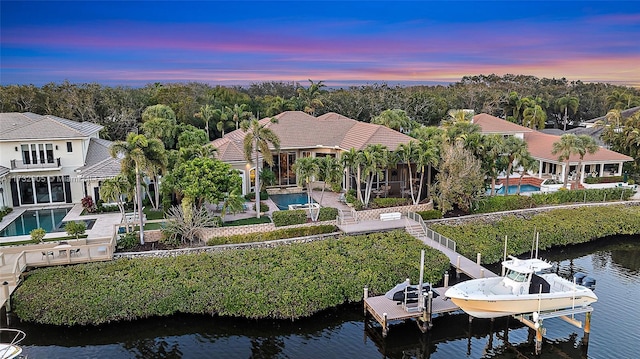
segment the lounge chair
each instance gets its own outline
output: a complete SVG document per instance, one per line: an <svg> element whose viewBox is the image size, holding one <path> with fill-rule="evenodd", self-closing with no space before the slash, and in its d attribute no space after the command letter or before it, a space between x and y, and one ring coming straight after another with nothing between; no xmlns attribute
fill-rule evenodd
<svg viewBox="0 0 640 359"><path fill-rule="evenodd" d="M44 258L49 256L53 257L54 256L54 252L52 251L42 251L42 256L43 260Z"/></svg>
<svg viewBox="0 0 640 359"><path fill-rule="evenodd" d="M79 256L81 248L80 250L80 248L76 248L74 249L70 249L69 251L69 255L72 256L72 255Z"/></svg>
<svg viewBox="0 0 640 359"><path fill-rule="evenodd" d="M346 204L346 197L344 193L341 193L339 197L338 196L338 200L341 204L342 203Z"/></svg>

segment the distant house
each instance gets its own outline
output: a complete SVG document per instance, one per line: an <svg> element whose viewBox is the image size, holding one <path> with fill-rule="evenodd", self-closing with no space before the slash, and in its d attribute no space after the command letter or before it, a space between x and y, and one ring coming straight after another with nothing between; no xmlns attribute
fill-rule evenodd
<svg viewBox="0 0 640 359"><path fill-rule="evenodd" d="M556 177L560 179L564 178L565 170L575 174L580 156L572 155L569 160L569 169L565 168L566 162L558 161L558 155L552 154L553 144L559 140L561 136L543 133L487 114L479 114L473 117L473 123L479 125L483 134L500 134L506 136L514 136L524 140L528 145L528 149L533 158L539 161L539 168L534 175L539 178ZM605 176L621 176L624 162L633 161L631 157L600 147L595 154L586 154L582 162L582 176L580 180L582 184L586 175Z"/></svg>
<svg viewBox="0 0 640 359"><path fill-rule="evenodd" d="M120 172L119 161L110 157L108 151L111 142L99 138L99 131L104 127L90 122L78 122L49 115L45 116L28 113L0 113L0 174L1 206L14 206L42 205L56 203L76 203L89 194L97 201L99 197L98 190L101 180L115 176Z"/></svg>
<svg viewBox="0 0 640 359"><path fill-rule="evenodd" d="M259 121L273 131L280 138L280 152L271 152L274 162L273 171L276 177L276 185L280 187L295 186L297 179L292 167L297 158L308 157L337 156L344 151L348 151L352 148L360 150L371 144L380 144L385 146L390 150L396 150L400 144L409 142L413 138L384 126L357 121L335 113L328 113L321 116L315 117L300 111L287 111L275 116L277 123L271 123L269 118L265 118ZM243 179L243 194L255 191L255 165L246 161L243 146L245 132L240 129L230 132L221 138L214 140L212 144L217 150L217 158L239 170ZM401 182L406 181L406 173L401 170L390 170L385 177L377 180L386 184L396 183L399 188ZM264 160L261 156L258 161L262 169Z"/></svg>

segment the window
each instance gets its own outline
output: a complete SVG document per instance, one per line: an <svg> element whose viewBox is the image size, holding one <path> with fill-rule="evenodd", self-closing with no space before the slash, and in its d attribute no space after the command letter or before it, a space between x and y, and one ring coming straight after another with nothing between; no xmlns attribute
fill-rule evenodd
<svg viewBox="0 0 640 359"><path fill-rule="evenodd" d="M72 146L72 142L66 142L67 150L67 152L71 152L73 151Z"/></svg>

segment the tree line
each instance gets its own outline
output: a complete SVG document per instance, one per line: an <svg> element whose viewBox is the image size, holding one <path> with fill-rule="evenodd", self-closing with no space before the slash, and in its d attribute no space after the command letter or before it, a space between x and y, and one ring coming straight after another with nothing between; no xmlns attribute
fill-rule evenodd
<svg viewBox="0 0 640 359"><path fill-rule="evenodd" d="M129 132L136 132L142 123L142 114L147 107L160 104L169 106L174 112L178 123L191 125L205 130L209 139L220 137L227 131L237 129L241 121L252 117L267 117L289 110L300 110L316 116L333 111L356 120L369 122L386 110L402 110L416 123L422 125L439 125L450 109L470 109L477 113L486 113L530 127L540 128L547 127L564 128L570 124L603 116L612 109L622 110L640 105L640 89L602 83L588 83L523 75L479 75L464 77L458 82L447 85L423 86L390 86L386 84L376 84L330 89L321 81L309 81L308 85L295 82L263 82L244 87L214 86L199 82L179 83L154 83L138 88L120 86L110 87L94 83L77 84L65 82L59 84L51 83L39 87L32 85L9 85L0 87L0 112L30 112L53 115L77 121L91 121L105 126L103 137L112 140L124 140Z"/></svg>

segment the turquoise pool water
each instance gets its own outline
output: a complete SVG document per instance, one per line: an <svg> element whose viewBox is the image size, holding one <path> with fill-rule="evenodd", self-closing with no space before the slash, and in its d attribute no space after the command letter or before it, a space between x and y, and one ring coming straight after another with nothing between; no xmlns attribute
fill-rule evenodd
<svg viewBox="0 0 640 359"><path fill-rule="evenodd" d="M304 204L308 203L308 198L306 193L293 193L295 194L290 194L270 195L269 198L277 205L280 210L288 210L288 205L293 204Z"/></svg>
<svg viewBox="0 0 640 359"><path fill-rule="evenodd" d="M60 226L63 218L64 218L71 208L58 208L54 209L28 210L24 212L6 227L0 231L0 237L7 237L14 236L29 235L30 231L37 228L43 228L48 233L52 232Z"/></svg>
<svg viewBox="0 0 640 359"><path fill-rule="evenodd" d="M526 184L520 186L520 193L531 192L536 192L540 191L540 188L536 186ZM516 185L510 185L507 193L510 194L514 194L518 193L518 186ZM497 190L496 193L499 194L504 194L505 192L505 188L503 185L503 187Z"/></svg>

